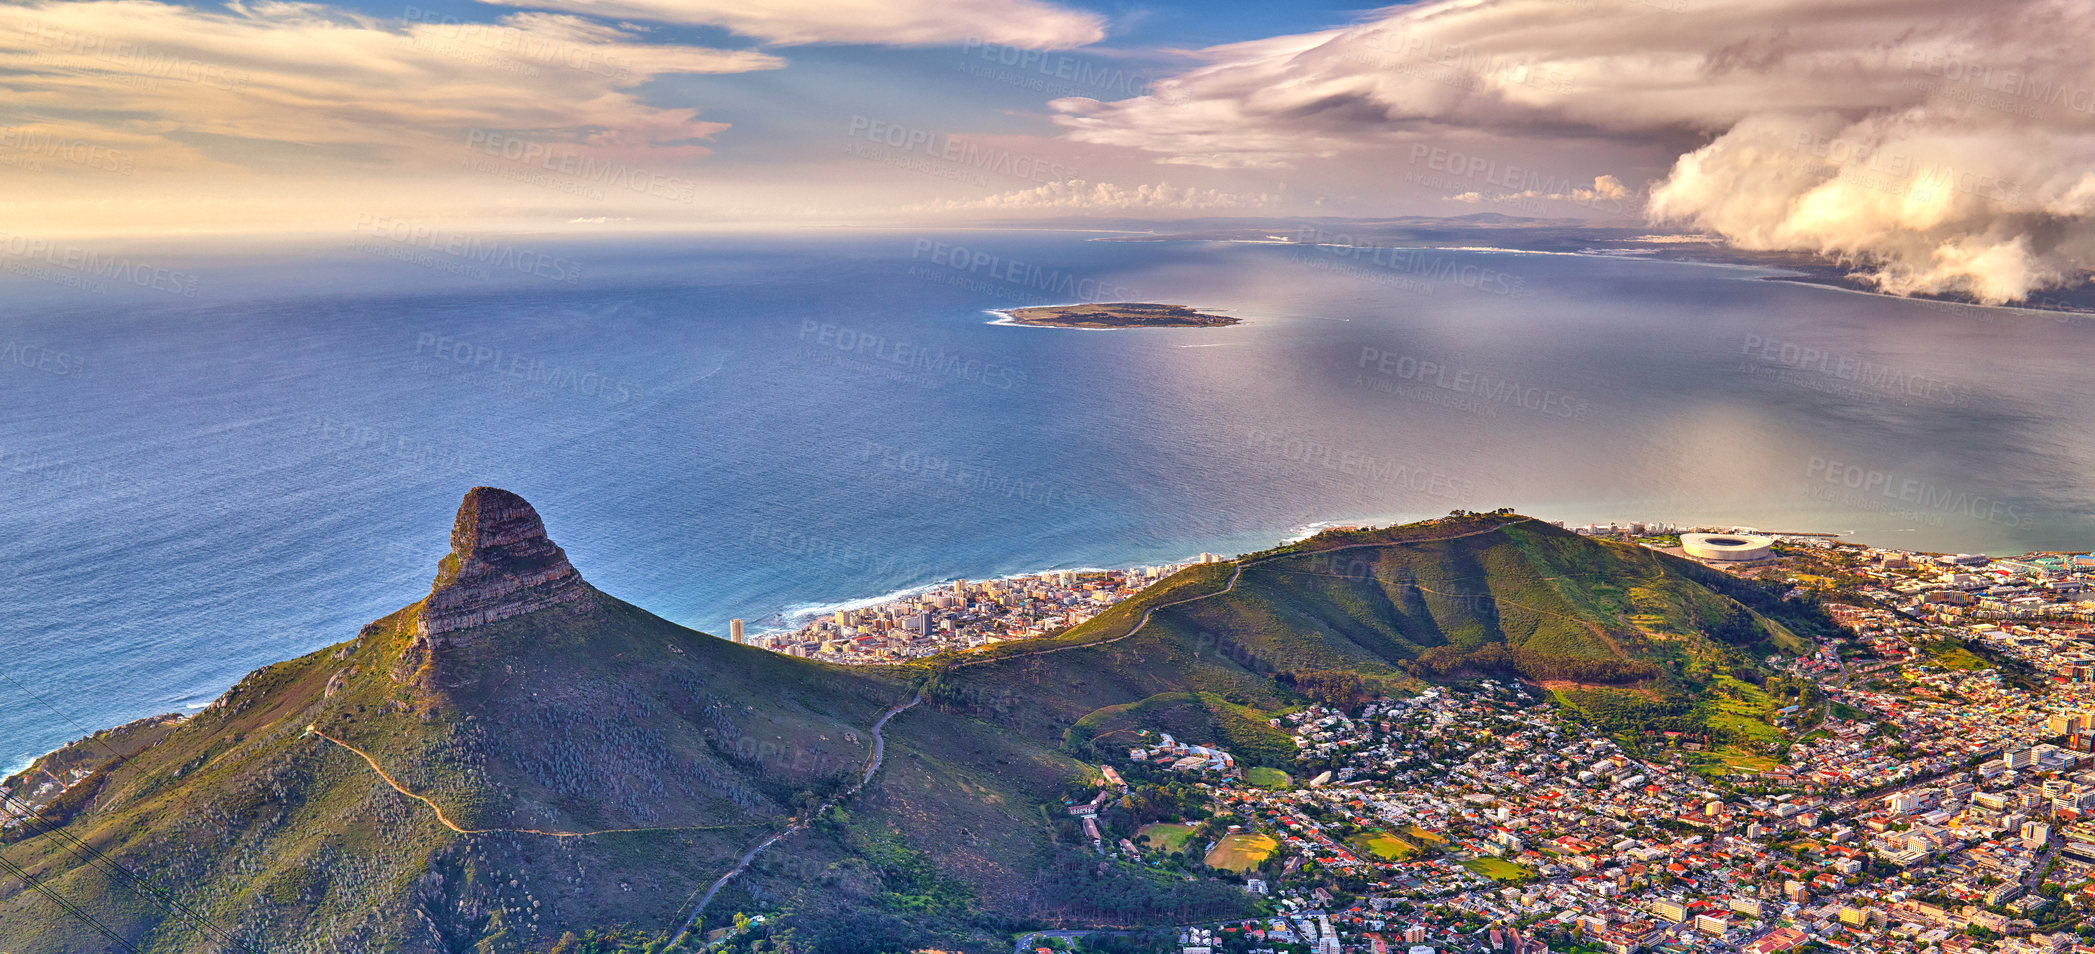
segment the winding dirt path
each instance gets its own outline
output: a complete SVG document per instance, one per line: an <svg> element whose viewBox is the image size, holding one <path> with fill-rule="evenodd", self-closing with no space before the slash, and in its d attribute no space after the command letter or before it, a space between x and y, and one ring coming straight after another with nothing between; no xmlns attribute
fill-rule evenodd
<svg viewBox="0 0 2095 954"><path fill-rule="evenodd" d="M440 806L430 799L405 787L382 768L371 755L355 746L326 734L313 725L308 725L305 733L321 738L358 756L384 781L398 793L418 801L429 807L443 826L456 833L469 835L498 833L527 834L558 838L572 838L624 833L699 831L753 827L749 824L608 829L576 832L512 828L471 829L462 827L451 821Z"/></svg>
<svg viewBox="0 0 2095 954"><path fill-rule="evenodd" d="M869 783L884 761L884 727L891 718L923 701L919 691L909 700L886 711L872 727L874 751L859 781L849 789L837 794L784 829L774 833L746 851L732 868L712 883L665 950L675 950L697 927L703 912L718 893L733 879L745 871L757 856L772 845L804 828L814 819L827 812L831 807L856 793Z"/></svg>
<svg viewBox="0 0 2095 954"><path fill-rule="evenodd" d="M1157 611L1228 594L1234 590L1245 568L1284 559L1315 557L1346 550L1441 542L1492 533L1529 521L1534 518L1523 518L1482 529L1451 535L1412 540L1359 543L1312 551L1284 553L1250 560L1235 560L1233 572L1225 587L1217 591L1153 605L1126 631L1116 636L1094 641L1056 646L1044 649L984 656L977 658L957 660L944 671L949 672L973 666L1043 656L1071 650L1093 648L1111 644L1133 636L1148 624Z"/></svg>

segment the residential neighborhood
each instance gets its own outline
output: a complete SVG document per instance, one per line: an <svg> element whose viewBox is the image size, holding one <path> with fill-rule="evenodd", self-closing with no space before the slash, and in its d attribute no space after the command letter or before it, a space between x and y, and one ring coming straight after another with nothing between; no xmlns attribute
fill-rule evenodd
<svg viewBox="0 0 2095 954"><path fill-rule="evenodd" d="M890 600L828 612L793 629L749 636L749 643L781 653L844 663L890 663L949 651L974 649L1006 641L1049 635L1079 624L1185 566L1221 559L1213 554L1203 554L1193 562L1113 570L1065 570L987 581L958 580Z"/></svg>
<svg viewBox="0 0 2095 954"><path fill-rule="evenodd" d="M1314 704L1270 720L1296 749L1287 765L1251 765L1224 749L1154 732L1101 772L1097 796L1074 805L1093 850L1122 862L1238 880L1273 913L1260 919L1182 927L1177 941L1183 954L1222 952L1682 952L1700 950L1762 954L1797 949L1867 952L2095 953L2095 933L2080 918L2095 902L2095 657L2086 641L2095 604L2078 600L2095 558L2054 555L2009 559L1912 553L1842 544L1821 536L1781 537L1774 558L1724 571L1793 584L1819 597L1848 634L1765 659L1766 686L1738 686L1737 698L1759 698L1757 749L1671 731L1614 738L1585 726L1538 685L1481 677L1343 708ZM1186 815L1117 832L1115 809L1145 785L1190 786ZM1660 535L1623 534L1660 549L1674 542Z"/></svg>

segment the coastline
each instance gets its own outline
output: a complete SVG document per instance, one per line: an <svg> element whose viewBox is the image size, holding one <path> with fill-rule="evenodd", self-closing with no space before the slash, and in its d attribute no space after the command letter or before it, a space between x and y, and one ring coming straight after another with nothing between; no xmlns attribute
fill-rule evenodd
<svg viewBox="0 0 2095 954"><path fill-rule="evenodd" d="M795 632L805 621L840 610L852 610L888 603L945 586L962 577L955 577L904 587L873 596L792 605L753 621L765 628L751 628L750 636L764 636ZM174 717L185 721L211 704L184 703L181 711L145 716L71 739L43 753L22 757L0 768L0 779L10 778L34 766L39 762L99 735L142 722ZM1284 531L1271 546L1295 544L1330 529L1390 526L1427 518L1414 513L1390 517L1336 518L1295 525ZM1062 566L967 579L976 582L999 582L1037 577L1057 572L1123 572L1139 568L1198 562L1198 552L1191 556L1154 563L1137 563L1120 566ZM1950 551L1910 550L1896 543L1867 544L1855 538L1855 531L1754 531L1780 536L1822 536L1845 543L1899 550L1920 554L1938 554ZM212 697L214 701L233 687L229 685ZM777 629L769 625L773 620L785 624ZM1567 518L1560 523L1569 527L1574 521Z"/></svg>
<svg viewBox="0 0 2095 954"><path fill-rule="evenodd" d="M1054 567L990 577L955 577L901 588L878 596L853 598L818 604L795 604L761 618L767 625L766 629L750 630L750 635L775 635L794 631L807 621L839 611L851 611L896 601L945 587L961 579L977 582L1001 582L1038 577L1051 573L1066 572L1084 573L1123 572L1148 566L1190 562L1198 557L1196 556L1166 561L1162 564L1135 564L1113 567L1100 566ZM784 628L768 628L770 620L784 620Z"/></svg>
<svg viewBox="0 0 2095 954"><path fill-rule="evenodd" d="M1026 328L1048 330L1103 332L1121 330L1139 330L1134 329L1085 328L1081 327L1032 324L1019 321L1012 317L1008 310L1000 309L985 309L984 313L997 316L998 319L984 323L994 326ZM1063 303L1059 306L1064 307L1089 303ZM1058 307L1056 306L1021 306L1025 307Z"/></svg>
<svg viewBox="0 0 2095 954"><path fill-rule="evenodd" d="M2062 324L2079 324L2085 321L2095 321L2095 309L2074 310L2062 308L2044 308L2013 304L1994 305L1918 296L1904 296L1848 285L1835 280L1823 280L1799 274L1762 276L1759 280L1859 295L1875 298L1884 298L1942 308L1994 312L2004 312L2026 317L2044 318Z"/></svg>
<svg viewBox="0 0 2095 954"><path fill-rule="evenodd" d="M1206 316L1211 317L1230 317L1227 322L1220 324L1187 324L1135 325L1120 327L1090 327L1075 325L1031 323L1019 320L1011 313L1020 310L1042 308L1071 308L1100 307L1114 303L1079 301L1073 302L1051 303L984 309L983 313L996 316L994 320L985 323L993 326L1037 328L1055 330L1109 332L1152 330L1174 330L1186 328L1205 328L1210 330L1235 326L1245 323L1243 319L1229 316Z"/></svg>
<svg viewBox="0 0 2095 954"><path fill-rule="evenodd" d="M1197 561L1200 551L1188 555L1156 561L1115 566L1055 566L982 577L953 577L906 586L875 595L789 604L765 616L750 620L750 636L775 635L794 631L807 620L842 610L852 610L883 604L942 587L962 578L977 582L1001 582L1059 572L1113 572L1148 566ZM1333 526L1349 526L1370 523L1379 525L1425 518L1421 515L1408 514L1379 518L1333 519L1295 525L1277 535L1260 535L1272 541L1268 546L1297 542ZM238 683L237 679L223 687L184 694L176 701L177 711L138 717L149 720L171 714L186 719L208 707ZM54 755L95 736L94 731L63 742L46 751L19 757L7 765L0 779L11 777ZM724 639L724 635L700 628L697 623L671 622ZM139 720L135 719L103 727L95 732L109 731ZM274 660L259 662L257 668L271 664ZM1053 329L1049 330L1114 330L1110 329Z"/></svg>
<svg viewBox="0 0 2095 954"><path fill-rule="evenodd" d="M1202 552L1221 552L1210 547L1228 545L1214 542L1188 555L1156 561L1115 565L1052 566L994 576L958 576L900 587L878 595L839 598L821 602L792 603L750 621L750 635L771 635L792 631L807 620L842 610L854 610L895 601L947 586L959 579L981 582L999 582L1035 577L1058 572L1117 572L1146 567L1194 562ZM1362 517L1339 517L1296 524L1274 533L1256 534L1269 542L1264 547L1294 544L1334 527L1384 526L1432 518L1433 514L1402 514ZM781 624L783 628L772 628L774 622Z"/></svg>
<svg viewBox="0 0 2095 954"><path fill-rule="evenodd" d="M2009 303L1994 305L1923 296L1899 295L1849 284L1835 277L1818 277L1792 266L1772 263L1732 262L1667 256L1665 246L1612 248L1597 246L1571 251L1490 246L1464 246L1433 244L1380 246L1323 242L1257 242L1246 240L1225 240L1243 244L1354 249L1386 249L1396 251L1433 251L1609 259L1619 261L1635 261L1747 271L1774 272L1754 277L1760 280L1942 307L2004 312L2033 317L2045 317L2060 323L2080 324L2083 319L2095 322L2095 308L2050 308Z"/></svg>

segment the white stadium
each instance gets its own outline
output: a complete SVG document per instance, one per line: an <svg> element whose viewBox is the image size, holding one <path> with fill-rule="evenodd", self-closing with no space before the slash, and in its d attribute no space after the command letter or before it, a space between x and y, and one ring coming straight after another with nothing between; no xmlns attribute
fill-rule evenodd
<svg viewBox="0 0 2095 954"><path fill-rule="evenodd" d="M1687 533L1681 535L1682 549L1687 555L1696 559L1727 562L1746 562L1768 558L1772 554L1773 538L1750 534L1725 534Z"/></svg>

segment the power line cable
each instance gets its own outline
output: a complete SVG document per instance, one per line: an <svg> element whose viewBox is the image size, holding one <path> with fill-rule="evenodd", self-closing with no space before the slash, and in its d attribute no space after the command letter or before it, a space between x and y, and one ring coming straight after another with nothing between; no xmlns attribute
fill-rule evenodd
<svg viewBox="0 0 2095 954"><path fill-rule="evenodd" d="M184 905L169 892L155 885L48 820L32 807L10 795L6 800L15 803L44 826L45 831L79 847L71 849L91 865L98 863L118 877L136 892L154 901L219 941L251 954L260 954L254 948L240 941L202 915ZM4 670L0 670L0 676L24 694L72 726L110 755L117 764L127 760L96 733L90 731Z"/></svg>
<svg viewBox="0 0 2095 954"><path fill-rule="evenodd" d="M139 948L92 916L82 910L10 860L0 855L0 866L32 888L47 897L70 914L95 928L125 950L137 954L141 954Z"/></svg>
<svg viewBox="0 0 2095 954"><path fill-rule="evenodd" d="M215 940L251 954L260 954L256 949L240 941L231 933L211 922L209 918L184 904L170 892L158 886L45 817L32 806L11 795L5 797L5 801L17 806L16 811L33 819L43 826L43 834L51 835L90 866L99 866L119 880L124 885L147 900L156 902L177 917L187 921Z"/></svg>

